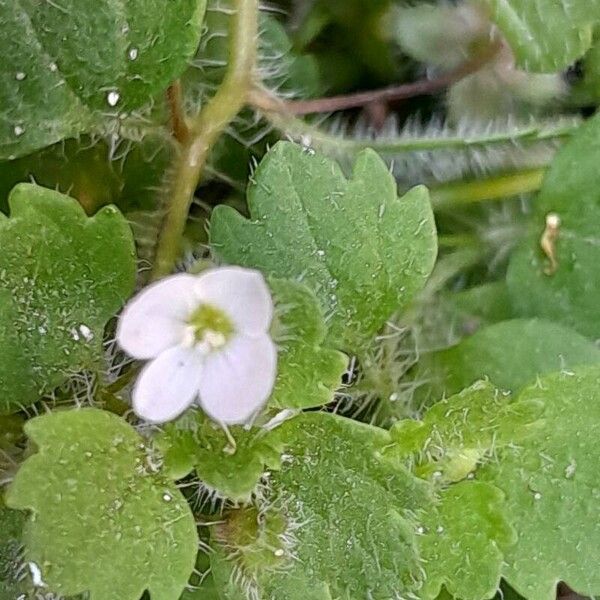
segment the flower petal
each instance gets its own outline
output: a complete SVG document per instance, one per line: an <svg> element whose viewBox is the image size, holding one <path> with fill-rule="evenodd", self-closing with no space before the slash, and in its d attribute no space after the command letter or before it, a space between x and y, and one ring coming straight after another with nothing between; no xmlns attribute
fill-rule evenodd
<svg viewBox="0 0 600 600"><path fill-rule="evenodd" d="M248 422L253 415L262 408L270 396L275 382L277 358L276 348L269 336L265 334L258 337L238 336L231 340L221 352L207 355L200 385L200 405L211 418L223 424L238 424Z"/></svg>
<svg viewBox="0 0 600 600"><path fill-rule="evenodd" d="M117 331L117 340L122 349L135 358L140 359L154 358L167 349L179 343L183 338L185 330L185 320L194 309L198 301L194 291L198 278L187 274L179 274L164 279L147 287L129 302L120 316Z"/></svg>
<svg viewBox="0 0 600 600"><path fill-rule="evenodd" d="M255 336L263 334L268 331L273 315L273 303L270 291L262 274L258 271L237 267L222 267L204 272L197 280L196 294L202 301L224 310L233 321L236 330L248 336Z"/></svg>
<svg viewBox="0 0 600 600"><path fill-rule="evenodd" d="M195 401L198 394L199 384L203 370L203 362L202 355L192 349L180 347L175 347L167 350L147 365L142 371L136 382L133 393L133 407L136 414L147 421L154 423L162 423L176 418Z"/></svg>

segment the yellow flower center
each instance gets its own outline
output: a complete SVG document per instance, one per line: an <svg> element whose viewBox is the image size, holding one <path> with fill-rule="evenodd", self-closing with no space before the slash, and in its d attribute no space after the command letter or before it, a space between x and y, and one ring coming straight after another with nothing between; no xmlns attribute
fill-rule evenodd
<svg viewBox="0 0 600 600"><path fill-rule="evenodd" d="M188 323L193 333L195 343L205 343L214 349L223 346L233 333L234 329L233 323L225 312L213 306L206 304L202 304L192 313L188 320Z"/></svg>

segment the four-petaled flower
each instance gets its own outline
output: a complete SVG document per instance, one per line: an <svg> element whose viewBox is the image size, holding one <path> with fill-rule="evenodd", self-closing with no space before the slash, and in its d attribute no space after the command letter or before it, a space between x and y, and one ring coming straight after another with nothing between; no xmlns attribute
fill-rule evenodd
<svg viewBox="0 0 600 600"><path fill-rule="evenodd" d="M152 359L144 368L136 381L133 392L133 409L140 417L155 424L173 420L196 401L213 420L227 425L246 423L263 407L270 395L275 381L277 357L275 346L268 332L273 314L273 304L270 292L262 275L256 271L235 267L209 269L200 275L180 274L168 277L146 288L126 306L120 318L117 331L118 344L132 357L142 360Z"/></svg>

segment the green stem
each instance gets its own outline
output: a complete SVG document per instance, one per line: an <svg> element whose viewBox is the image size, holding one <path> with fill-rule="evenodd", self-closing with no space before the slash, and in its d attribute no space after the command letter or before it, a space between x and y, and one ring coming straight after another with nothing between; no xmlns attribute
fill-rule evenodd
<svg viewBox="0 0 600 600"><path fill-rule="evenodd" d="M503 174L486 179L460 182L454 182L431 188L432 203L435 209L490 200L496 200L521 194L534 192L540 189L546 170L542 168L537 168L511 173Z"/></svg>
<svg viewBox="0 0 600 600"><path fill-rule="evenodd" d="M214 96L189 127L189 139L182 143L172 176L171 188L168 192L166 212L158 243L151 279L157 279L171 273L181 253L181 242L194 193L199 181L211 149L224 130L244 106L253 81L253 72L256 60L256 43L258 32L258 0L231 0L235 11L232 17L230 35L230 48L228 68L223 82Z"/></svg>

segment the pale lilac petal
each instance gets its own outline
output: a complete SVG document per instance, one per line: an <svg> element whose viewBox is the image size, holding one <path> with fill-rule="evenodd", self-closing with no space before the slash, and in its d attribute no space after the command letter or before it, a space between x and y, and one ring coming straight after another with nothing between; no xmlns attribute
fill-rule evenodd
<svg viewBox="0 0 600 600"><path fill-rule="evenodd" d="M201 300L224 311L234 323L234 327L238 332L251 336L261 335L268 331L273 315L273 303L270 291L261 273L257 271L238 267L224 267L209 270L200 275L197 281L196 293Z"/></svg>
<svg viewBox="0 0 600 600"><path fill-rule="evenodd" d="M203 360L202 355L192 349L180 347L175 347L165 351L158 357L146 365L137 380L133 392L133 406L135 413L143 419L152 423L161 423L175 419L191 405L196 400L203 371Z"/></svg>
<svg viewBox="0 0 600 600"><path fill-rule="evenodd" d="M134 358L147 359L156 357L163 351L180 343L185 335L186 320L197 305L198 301L194 291L198 278L187 274L179 274L161 280L145 288L127 304L120 317L117 329L117 340L122 349Z"/></svg>
<svg viewBox="0 0 600 600"><path fill-rule="evenodd" d="M264 406L271 394L275 382L277 358L276 349L270 337L266 334L258 337L237 336L220 352L213 353L207 356L200 385L200 393L199 402L206 413L216 421L225 424L238 424L245 423Z"/></svg>

